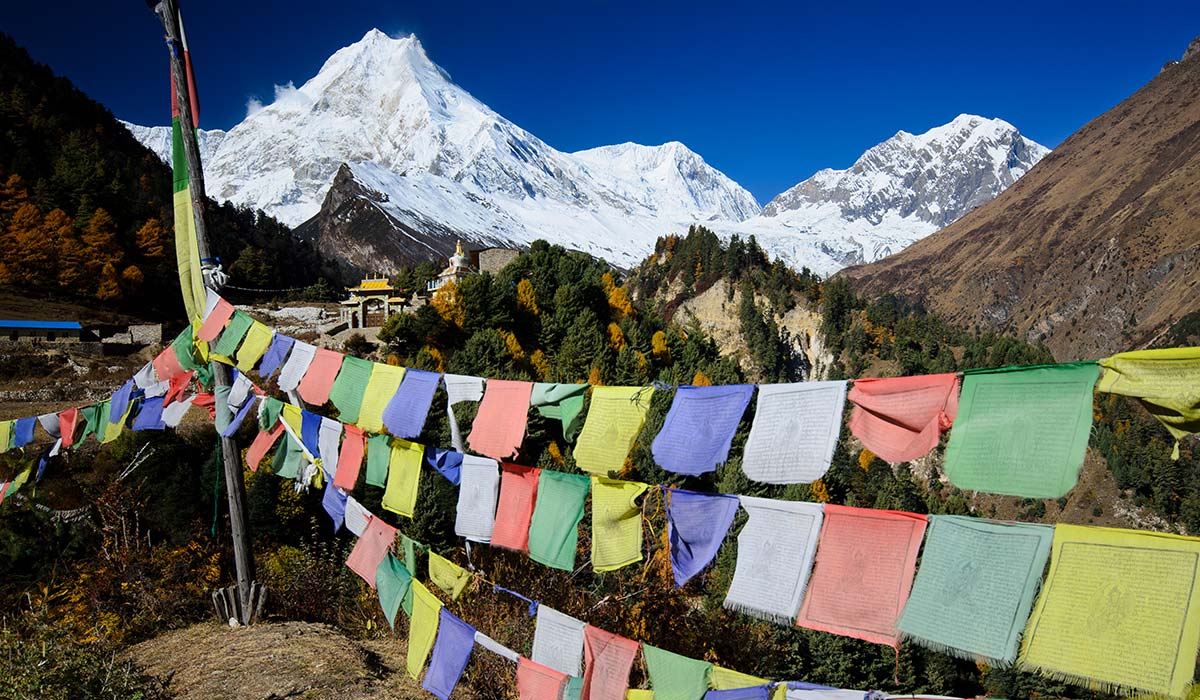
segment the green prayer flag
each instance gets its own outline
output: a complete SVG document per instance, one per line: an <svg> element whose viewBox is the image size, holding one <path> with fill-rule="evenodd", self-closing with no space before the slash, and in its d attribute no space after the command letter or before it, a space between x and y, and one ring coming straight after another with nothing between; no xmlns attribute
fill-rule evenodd
<svg viewBox="0 0 1200 700"><path fill-rule="evenodd" d="M586 392L590 385L585 384L535 383L532 390L530 404L537 409L539 415L547 418L561 420L564 439L569 442L573 441L582 421L582 411Z"/></svg>
<svg viewBox="0 0 1200 700"><path fill-rule="evenodd" d="M549 567L570 571L574 569L578 535L578 524L582 520L586 499L590 489L590 477L548 470L542 470L539 475L535 508L530 523L528 545L530 558Z"/></svg>
<svg viewBox="0 0 1200 700"><path fill-rule="evenodd" d="M261 405L261 409L258 417L260 430L269 431L275 426L282 412L284 405L282 401L273 397L266 397Z"/></svg>
<svg viewBox="0 0 1200 700"><path fill-rule="evenodd" d="M234 354L238 346L246 335L254 321L249 315L239 311L235 311L228 324L215 343L211 345L210 353L230 357Z"/></svg>
<svg viewBox="0 0 1200 700"><path fill-rule="evenodd" d="M89 435L95 437L98 441L104 438L105 427L110 411L110 404L108 400L80 409L79 413L85 424L83 430L75 444L79 445L83 443Z"/></svg>
<svg viewBox="0 0 1200 700"><path fill-rule="evenodd" d="M411 591L412 576L410 572L391 552L387 552L376 570L376 588L382 609L390 625L394 628L395 616L404 599L409 598ZM411 615L411 606L405 612Z"/></svg>
<svg viewBox="0 0 1200 700"><path fill-rule="evenodd" d="M171 347L181 368L186 371L196 370L204 365L196 359L196 353L194 333L194 328L189 325L172 341Z"/></svg>
<svg viewBox="0 0 1200 700"><path fill-rule="evenodd" d="M276 452L272 466L272 472L278 476L284 478L294 479L298 477L303 453L302 449L290 435L286 433L279 448Z"/></svg>
<svg viewBox="0 0 1200 700"><path fill-rule="evenodd" d="M345 356L328 396L339 412L338 418L342 423L353 424L357 423L365 392L373 370L373 363L353 356Z"/></svg>
<svg viewBox="0 0 1200 700"><path fill-rule="evenodd" d="M929 525L920 568L911 592L897 625L904 637L938 651L969 659L984 658L994 665L1006 665L1015 661L1022 632L1028 619L1049 553L1054 531L1050 526L1032 524L994 522L972 517L929 515Z"/></svg>
<svg viewBox="0 0 1200 700"><path fill-rule="evenodd" d="M697 700L707 692L709 685L708 676L713 664L683 656L643 643L643 652L656 700Z"/></svg>
<svg viewBox="0 0 1200 700"><path fill-rule="evenodd" d="M401 534L402 543L402 547L405 558L405 565L412 571L416 571L416 549L420 547L424 549L423 545L417 542L406 535Z"/></svg>
<svg viewBox="0 0 1200 700"><path fill-rule="evenodd" d="M1092 395L1100 369L1094 361L1031 367L1016 367L968 372L964 378L957 417L952 428L945 459L945 471L951 483L961 489L1034 498L1057 498L1066 494L1075 484L1085 453L1092 423Z"/></svg>
<svg viewBox="0 0 1200 700"><path fill-rule="evenodd" d="M228 407L228 398L233 387L227 386L217 386L214 390L214 424L218 433L223 434L229 425L233 417Z"/></svg>
<svg viewBox="0 0 1200 700"><path fill-rule="evenodd" d="M367 441L367 459L366 484L382 487L386 485L391 454L390 438L387 434L370 435Z"/></svg>

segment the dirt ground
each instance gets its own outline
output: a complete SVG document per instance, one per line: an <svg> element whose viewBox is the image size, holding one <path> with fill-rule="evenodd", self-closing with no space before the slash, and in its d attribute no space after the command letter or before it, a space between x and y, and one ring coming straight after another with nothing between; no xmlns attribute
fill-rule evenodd
<svg viewBox="0 0 1200 700"><path fill-rule="evenodd" d="M425 700L432 696L408 676L405 667L406 646L403 639L355 641L326 625L295 622L265 623L235 629L213 622L167 633L132 647L128 655L149 673L169 679L168 689L178 700L240 699L251 700L276 700L287 698L310 700ZM478 697L462 684L454 692L455 699L472 700Z"/></svg>

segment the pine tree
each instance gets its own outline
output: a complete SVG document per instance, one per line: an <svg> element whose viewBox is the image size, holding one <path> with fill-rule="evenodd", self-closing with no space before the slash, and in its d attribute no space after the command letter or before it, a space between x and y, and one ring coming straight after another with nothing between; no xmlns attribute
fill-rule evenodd
<svg viewBox="0 0 1200 700"><path fill-rule="evenodd" d="M103 208L98 208L93 212L83 230L81 238L86 251L85 268L91 274L105 274L104 270L108 266L113 266L112 280L115 285L116 277L116 265L121 259L123 253L118 244L115 223L110 214Z"/></svg>
<svg viewBox="0 0 1200 700"><path fill-rule="evenodd" d="M59 287L70 293L75 294L82 294L86 292L85 288L87 250L70 221L66 219L62 225L57 227L58 233L55 242L58 263L57 274ZM55 212L51 212L48 221Z"/></svg>
<svg viewBox="0 0 1200 700"><path fill-rule="evenodd" d="M444 320L462 329L466 321L466 315L461 296L458 292L458 287L455 282L449 281L436 291L430 300L430 304Z"/></svg>
<svg viewBox="0 0 1200 700"><path fill-rule="evenodd" d="M517 306L535 317L539 315L539 310L534 289L532 284L528 279L522 278L517 285Z"/></svg>
<svg viewBox="0 0 1200 700"><path fill-rule="evenodd" d="M167 232L161 221L157 218L151 218L144 223L136 234L136 245L141 256L150 260L156 260L162 258L165 252L164 243L167 237Z"/></svg>
<svg viewBox="0 0 1200 700"><path fill-rule="evenodd" d="M141 270L135 265L129 265L121 273L121 287L125 294L131 295L135 294L140 290L145 278Z"/></svg>
<svg viewBox="0 0 1200 700"><path fill-rule="evenodd" d="M0 188L0 226L6 226L18 209L24 204L28 202L28 193L23 179L17 174L11 174Z"/></svg>
<svg viewBox="0 0 1200 700"><path fill-rule="evenodd" d="M0 240L0 251L7 264L7 282L22 285L36 284L40 277L48 272L51 260L50 253L39 239L43 220L40 210L33 204L27 201L17 208Z"/></svg>
<svg viewBox="0 0 1200 700"><path fill-rule="evenodd" d="M121 297L121 290L115 265L110 262L105 264L101 271L97 288L94 296L101 301L115 301Z"/></svg>

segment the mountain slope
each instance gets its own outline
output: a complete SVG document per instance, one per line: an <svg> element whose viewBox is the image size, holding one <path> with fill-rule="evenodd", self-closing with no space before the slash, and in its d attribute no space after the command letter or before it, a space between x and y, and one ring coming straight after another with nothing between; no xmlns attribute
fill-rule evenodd
<svg viewBox="0 0 1200 700"><path fill-rule="evenodd" d="M1083 127L1003 194L898 255L846 272L868 293L892 292L924 302L935 312L961 325L1016 331L1032 341L1045 341L1059 360L1096 356L1150 342L1174 321L1200 309L1200 91L1200 55L1169 66L1138 92Z"/></svg>
<svg viewBox="0 0 1200 700"><path fill-rule="evenodd" d="M170 165L172 160L172 132L170 126L157 126L149 127L141 126L122 120L118 120L140 143L148 148L165 163ZM219 129L211 130L197 129L197 136L202 165L210 162L220 144L224 139L227 132Z"/></svg>
<svg viewBox="0 0 1200 700"><path fill-rule="evenodd" d="M807 266L824 274L896 251L1003 189L1046 152L1003 121L964 116L918 137L903 132L870 150L848 171L823 171L776 199L764 216L754 196L678 141L650 147L630 143L562 153L493 111L453 82L426 54L417 38L392 39L373 29L360 41L336 52L304 86L280 88L274 102L228 131L203 134L211 153L204 164L210 194L273 214L332 252L344 270L386 269L452 249L457 237L485 245L526 245L539 237L631 267L652 251L657 236L701 222L724 235L757 235L766 249L795 266ZM156 128L129 126L146 144L162 150L167 140ZM364 200L346 209L355 196Z"/></svg>

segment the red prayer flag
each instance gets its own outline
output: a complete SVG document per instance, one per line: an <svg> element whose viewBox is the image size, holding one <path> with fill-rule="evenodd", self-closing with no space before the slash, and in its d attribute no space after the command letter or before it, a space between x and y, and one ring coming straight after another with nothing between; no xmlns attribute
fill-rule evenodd
<svg viewBox="0 0 1200 700"><path fill-rule="evenodd" d="M344 356L340 353L322 348L317 348L315 355L297 389L301 397L308 403L318 406L324 405L329 399L330 391L339 371Z"/></svg>
<svg viewBox="0 0 1200 700"><path fill-rule="evenodd" d="M501 467L501 486L491 544L528 553L528 538L530 522L536 501L537 487L540 470L532 467L503 463Z"/></svg>
<svg viewBox="0 0 1200 700"><path fill-rule="evenodd" d="M348 492L353 490L358 479L365 451L365 435L361 429L345 423L344 427L345 431L338 457L333 485Z"/></svg>
<svg viewBox="0 0 1200 700"><path fill-rule="evenodd" d="M557 700L561 697L564 686L568 680L568 676L555 670L532 661L524 657L520 657L518 661L517 676L517 687L520 700Z"/></svg>
<svg viewBox="0 0 1200 700"><path fill-rule="evenodd" d="M510 459L516 455L523 440L527 422L533 384L529 382L498 380L489 379L486 383L485 392L468 438L468 444L473 451L499 460Z"/></svg>
<svg viewBox="0 0 1200 700"><path fill-rule="evenodd" d="M582 700L625 700L629 674L639 648L639 642L587 625L584 632L584 645L586 666L583 681Z"/></svg>
<svg viewBox="0 0 1200 700"><path fill-rule="evenodd" d="M887 462L903 462L916 459L928 453L937 445L940 433L950 429L957 411L960 379L954 373L894 378L868 378L855 380L847 397L856 405L849 423L850 430L869 449Z"/></svg>
<svg viewBox="0 0 1200 700"><path fill-rule="evenodd" d="M373 590L376 586L375 574L378 567L391 547L397 534L397 530L377 516L372 516L369 520L366 528L360 536L345 564L366 581Z"/></svg>

